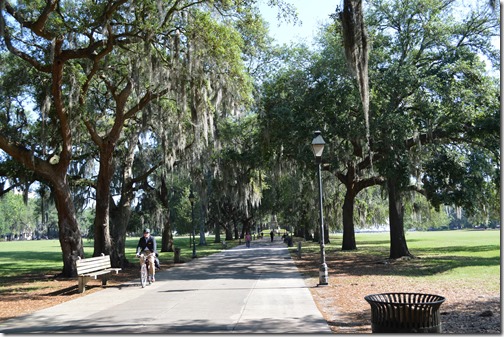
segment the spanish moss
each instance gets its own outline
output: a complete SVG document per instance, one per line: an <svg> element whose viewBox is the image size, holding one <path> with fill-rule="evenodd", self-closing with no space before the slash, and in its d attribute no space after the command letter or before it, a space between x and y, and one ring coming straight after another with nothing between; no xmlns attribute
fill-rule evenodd
<svg viewBox="0 0 504 337"><path fill-rule="evenodd" d="M357 79L365 120L367 145L371 163L371 170L373 170L373 165L372 154L370 144L369 106L369 90L368 67L368 36L364 21L362 5L362 0L344 0L344 5L340 17L342 25L345 54L348 62Z"/></svg>

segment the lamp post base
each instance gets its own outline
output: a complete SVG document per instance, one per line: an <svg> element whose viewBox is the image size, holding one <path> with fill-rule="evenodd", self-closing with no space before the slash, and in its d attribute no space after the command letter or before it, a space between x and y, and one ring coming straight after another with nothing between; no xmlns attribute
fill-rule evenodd
<svg viewBox="0 0 504 337"><path fill-rule="evenodd" d="M328 285L328 272L327 265L324 263L320 265L319 272L319 282L318 286L324 286Z"/></svg>

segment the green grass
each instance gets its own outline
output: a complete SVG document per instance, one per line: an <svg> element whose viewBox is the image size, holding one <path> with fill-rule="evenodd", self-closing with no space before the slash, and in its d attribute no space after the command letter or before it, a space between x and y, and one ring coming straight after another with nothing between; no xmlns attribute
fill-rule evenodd
<svg viewBox="0 0 504 337"><path fill-rule="evenodd" d="M452 231L406 232L406 239L409 250L416 258L405 262L395 263L388 268L381 268L379 272L383 275L415 277L435 281L443 281L456 280L468 285L475 285L498 291L500 290L500 231L496 230L477 231L463 230ZM377 261L388 259L390 246L389 239L389 233L356 233L357 251L341 252L342 234L330 235L331 244L326 245L326 255L330 258L332 254L339 254L343 256L358 256ZM303 251L317 252L320 248L317 243L307 242L303 244ZM330 268L339 268L328 264ZM375 269L371 268L371 273Z"/></svg>
<svg viewBox="0 0 504 337"><path fill-rule="evenodd" d="M63 266L62 261L62 255L60 245L58 240L39 240L37 241L16 241L0 242L0 279L7 277L17 277L23 275L34 275L53 274L61 271Z"/></svg>
<svg viewBox="0 0 504 337"><path fill-rule="evenodd" d="M418 258L402 263L393 264L390 268L382 268L379 272L384 275L401 276L439 280L457 279L469 284L475 284L496 290L500 290L500 231L493 230L479 231L459 231L406 232L407 245L411 253ZM62 258L58 240L40 240L38 241L22 241L0 242L0 281L18 277L49 275L55 275L62 271ZM375 261L384 260L389 257L389 233L356 233L357 251L341 252L342 234L331 235L331 243L326 246L326 254L329 260L335 254L341 257L362 256ZM196 245L197 257L203 257L222 250L221 243L214 243L214 237L207 237L207 246ZM192 251L188 237L175 237L174 246L181 248L181 258L183 262L191 261ZM133 262L138 238L127 238L126 257ZM319 244L312 242L303 242L303 251L316 253L319 249ZM86 257L90 257L93 252L93 241L84 239L83 243ZM161 252L160 256L161 264L165 261L173 261L174 252ZM228 241L228 247L236 246L239 241ZM377 272L375 267L369 268L369 275ZM338 270L338 266L328 264L330 268ZM161 244L158 237L158 250ZM296 250L296 244L290 250Z"/></svg>
<svg viewBox="0 0 504 337"><path fill-rule="evenodd" d="M0 242L0 281L6 278L23 277L30 276L55 275L61 272L63 267L61 248L58 240L38 240L34 241L4 241ZM219 243L214 243L214 237L206 237L207 246L198 246L198 237L196 237L196 252L198 257L206 256L222 250L222 245ZM188 245L190 241L189 237L175 237L173 246L181 248L181 259L183 263L192 259L192 246ZM130 262L136 262L135 256L136 248L139 238L127 238L125 253ZM85 257L91 257L93 253L93 240L83 239ZM160 261L173 261L174 256L174 252L160 252ZM228 248L238 245L239 241L228 241ZM161 247L161 239L157 236L158 251Z"/></svg>

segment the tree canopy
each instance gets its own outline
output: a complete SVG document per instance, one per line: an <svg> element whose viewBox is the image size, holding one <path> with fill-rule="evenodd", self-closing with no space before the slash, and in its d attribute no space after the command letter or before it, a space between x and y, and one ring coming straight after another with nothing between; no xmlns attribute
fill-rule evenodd
<svg viewBox="0 0 504 337"><path fill-rule="evenodd" d="M355 225L389 225L391 233L390 258L410 255L403 232L407 226L427 227L433 221L417 220L444 206L464 210L464 214L485 223L496 217L500 195L500 81L487 66L500 67L499 52L491 42L500 32L494 2L460 11L456 0L396 0L346 1L333 17L334 21L321 29L315 51L302 44L273 48L268 29L253 0L188 0L99 2L0 0L0 195L15 189L40 191L42 215L50 198L56 208L65 277L75 275L75 260L83 255L81 210L92 208L93 222L94 255L111 254L114 266L126 266L125 241L127 232L138 229L146 220L162 233L162 250L172 250L173 231L187 232L188 190L195 191L201 245L205 243L205 229L214 229L217 241L222 228L228 240L265 225L269 219L278 219L302 237L318 239L315 168L310 146L313 131L320 129L327 144L322 162L327 230L343 230L342 250L356 250ZM295 19L294 8L284 0L268 0L285 19ZM403 219L409 213L414 219Z"/></svg>

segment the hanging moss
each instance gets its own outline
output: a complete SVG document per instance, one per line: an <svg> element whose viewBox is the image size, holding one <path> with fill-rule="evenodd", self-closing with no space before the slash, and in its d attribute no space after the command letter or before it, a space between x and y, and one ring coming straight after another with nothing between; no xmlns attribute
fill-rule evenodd
<svg viewBox="0 0 504 337"><path fill-rule="evenodd" d="M346 58L352 70L357 78L360 95L365 119L367 144L369 153L371 154L370 143L369 110L369 90L368 67L368 36L364 21L362 5L362 0L344 0L344 4L343 9L340 13L340 18L342 26L343 40Z"/></svg>

